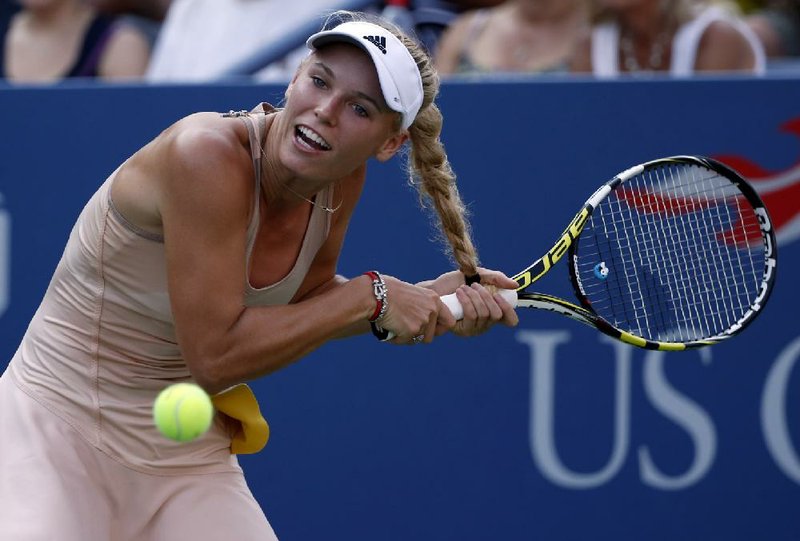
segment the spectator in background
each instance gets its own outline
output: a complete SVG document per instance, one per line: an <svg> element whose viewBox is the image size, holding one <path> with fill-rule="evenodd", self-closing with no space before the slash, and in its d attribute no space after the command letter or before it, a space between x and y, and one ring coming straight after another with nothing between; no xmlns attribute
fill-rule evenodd
<svg viewBox="0 0 800 541"><path fill-rule="evenodd" d="M163 20L170 6L171 0L84 0L98 11L120 15L125 14L136 15L150 20L159 21Z"/></svg>
<svg viewBox="0 0 800 541"><path fill-rule="evenodd" d="M525 73L566 72L579 38L589 23L584 0L508 0L495 7L469 11L457 18L441 38L435 55L438 71L443 74L497 72L520 72Z"/></svg>
<svg viewBox="0 0 800 541"><path fill-rule="evenodd" d="M321 25L326 15L340 5L340 0L305 0L292 3L287 10L287 0L172 0L159 35L146 78L152 82L175 81L212 81L225 76L231 68L272 43L316 20ZM301 59L307 54L304 44L305 34L297 43L300 51L256 74L259 79L288 80L294 72Z"/></svg>
<svg viewBox="0 0 800 541"><path fill-rule="evenodd" d="M452 23L456 17L469 10L491 7L501 4L504 0L386 0L382 3L385 9L394 6L406 6L411 12L414 25L412 31L429 52L435 52L438 47L438 43L442 34ZM386 17L385 10L381 16ZM400 22L399 26L407 27ZM393 21L396 25L400 21ZM394 20L390 16L388 20Z"/></svg>
<svg viewBox="0 0 800 541"><path fill-rule="evenodd" d="M599 77L614 77L624 73L663 72L675 76L687 76L700 71L739 71L761 74L765 69L765 56L761 43L739 15L735 5L701 0L590 0L592 28L583 39L572 62L574 72L590 72Z"/></svg>
<svg viewBox="0 0 800 541"><path fill-rule="evenodd" d="M144 74L149 56L149 49L145 37L133 28L120 23L116 18L98 13L82 0L22 0L18 11L6 20L0 20L0 77L13 82L38 83L50 83L73 77L90 77L108 80L139 77Z"/></svg>
<svg viewBox="0 0 800 541"><path fill-rule="evenodd" d="M800 0L766 0L759 2L749 11L746 17L746 21L761 41L764 46L767 57L774 58L800 57Z"/></svg>
<svg viewBox="0 0 800 541"><path fill-rule="evenodd" d="M99 12L120 16L128 23L134 26L147 36L151 50L154 45L161 25L167 13L171 0L83 0Z"/></svg>

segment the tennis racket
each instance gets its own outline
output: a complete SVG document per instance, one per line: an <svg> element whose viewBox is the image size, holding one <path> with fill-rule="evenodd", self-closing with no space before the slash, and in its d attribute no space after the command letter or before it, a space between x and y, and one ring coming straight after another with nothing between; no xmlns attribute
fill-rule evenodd
<svg viewBox="0 0 800 541"><path fill-rule="evenodd" d="M591 326L623 342L648 349L681 350L714 344L740 333L763 309L773 287L776 273L776 243L768 212L754 189L735 171L713 159L694 156L677 156L650 161L625 170L603 185L590 197L549 251L528 267L512 277L519 285L515 293L507 289L504 295L513 305L553 311ZM579 305L551 295L526 291L566 255L570 278ZM464 314L454 294L442 298L457 318Z"/></svg>

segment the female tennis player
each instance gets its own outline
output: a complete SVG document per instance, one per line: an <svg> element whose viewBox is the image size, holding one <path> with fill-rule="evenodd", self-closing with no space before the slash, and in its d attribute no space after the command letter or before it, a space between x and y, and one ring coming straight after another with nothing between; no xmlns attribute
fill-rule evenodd
<svg viewBox="0 0 800 541"><path fill-rule="evenodd" d="M512 308L483 285L514 288L517 284L499 272L479 268L453 175L439 138L442 120L435 103L439 80L424 50L394 27L358 14L338 14L340 25L309 37L310 53L287 88L284 109L261 105L251 112L194 114L175 123L123 163L92 197L79 217L46 294L0 384L0 538L18 541L53 539L61 541L275 539L274 531L248 488L235 455L260 449L267 439L254 398L244 383L284 367L334 338L372 331L399 344L427 343L446 331L475 336L498 322L513 326L518 320ZM389 160L409 141L410 168L422 193L435 207L459 268L417 286L372 270L348 280L335 272L348 224L364 183L367 159ZM208 434L181 445L161 437L152 424L152 402L165 385L194 380L212 395L220 413ZM464 307L464 319L458 325L439 297L454 292ZM389 237L376 222L375 238Z"/></svg>

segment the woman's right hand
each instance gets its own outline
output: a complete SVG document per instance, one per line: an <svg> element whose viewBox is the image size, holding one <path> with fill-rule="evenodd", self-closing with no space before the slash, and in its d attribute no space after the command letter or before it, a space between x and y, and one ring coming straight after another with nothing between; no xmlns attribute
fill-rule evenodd
<svg viewBox="0 0 800 541"><path fill-rule="evenodd" d="M387 288L387 297L388 305L385 315L376 323L382 328L395 334L391 342L403 344L415 342L414 337L424 337L421 341L429 343L436 337L450 330L455 325L456 320L442 302L439 295L431 289L417 286L387 275L383 275Z"/></svg>

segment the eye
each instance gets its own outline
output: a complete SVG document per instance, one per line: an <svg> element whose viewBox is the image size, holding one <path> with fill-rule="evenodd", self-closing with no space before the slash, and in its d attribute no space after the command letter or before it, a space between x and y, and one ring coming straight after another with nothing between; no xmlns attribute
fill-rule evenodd
<svg viewBox="0 0 800 541"><path fill-rule="evenodd" d="M352 106L353 110L355 111L358 116L366 118L370 116L366 108L359 104L355 103Z"/></svg>
<svg viewBox="0 0 800 541"><path fill-rule="evenodd" d="M326 84L324 80L319 77L315 76L311 76L312 83L317 87L320 88L326 88Z"/></svg>

